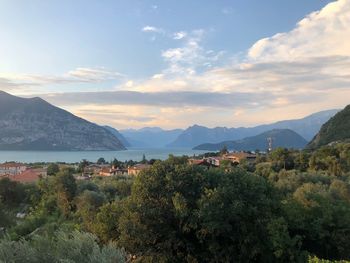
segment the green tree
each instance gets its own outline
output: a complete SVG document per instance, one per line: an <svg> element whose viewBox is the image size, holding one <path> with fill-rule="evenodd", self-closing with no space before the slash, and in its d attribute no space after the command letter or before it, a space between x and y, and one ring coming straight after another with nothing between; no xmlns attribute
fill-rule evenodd
<svg viewBox="0 0 350 263"><path fill-rule="evenodd" d="M4 239L0 240L0 262L12 262L17 263L25 262L29 263L46 262L70 262L93 263L119 263L126 262L126 256L124 251L117 248L114 243L110 243L101 247L98 244L97 238L92 234L76 231L70 234L63 231L59 231L53 237L34 235L31 239L27 240L23 239L18 241L12 241L8 239Z"/></svg>
<svg viewBox="0 0 350 263"><path fill-rule="evenodd" d="M105 200L104 196L101 194L93 191L85 190L82 194L77 197L75 201L76 205L77 213L78 218L80 218L85 229L89 231L93 231L93 227L96 215L99 207L103 205Z"/></svg>
<svg viewBox="0 0 350 263"><path fill-rule="evenodd" d="M23 185L17 182L13 181L11 181L8 177L0 179L0 200L4 205L8 207L13 207L11 208L18 206L25 197L25 193Z"/></svg>
<svg viewBox="0 0 350 263"><path fill-rule="evenodd" d="M97 164L101 164L99 165L103 164L106 164L106 160L102 157L101 157L97 160Z"/></svg>
<svg viewBox="0 0 350 263"><path fill-rule="evenodd" d="M119 201L115 201L111 203L107 203L100 207L95 219L93 228L96 235L105 243L109 242L111 240L115 241L118 240L120 234L118 226L119 219L123 211L123 202Z"/></svg>
<svg viewBox="0 0 350 263"><path fill-rule="evenodd" d="M265 178L252 175L241 169L236 169L230 173L219 170L211 170L207 171L199 167L187 165L177 158L173 157L164 162L156 162L151 169L141 173L135 180L130 198L126 199L122 214L119 219L119 236L118 243L137 256L143 262L282 262L303 259L305 254L300 249L297 237L289 236L288 227L285 221L280 220L280 201L279 196ZM284 232L278 233L272 231L277 226ZM283 243L279 244L279 240L283 239Z"/></svg>
<svg viewBox="0 0 350 263"><path fill-rule="evenodd" d="M68 170L62 170L56 175L55 180L55 185L57 196L57 204L61 211L63 215L67 217L69 215L73 208L73 202L72 202L75 196L77 188L76 182L74 177L70 171Z"/></svg>
<svg viewBox="0 0 350 263"><path fill-rule="evenodd" d="M48 165L47 170L47 174L50 175L54 175L58 173L59 172L59 168L58 164L54 163L52 163Z"/></svg>

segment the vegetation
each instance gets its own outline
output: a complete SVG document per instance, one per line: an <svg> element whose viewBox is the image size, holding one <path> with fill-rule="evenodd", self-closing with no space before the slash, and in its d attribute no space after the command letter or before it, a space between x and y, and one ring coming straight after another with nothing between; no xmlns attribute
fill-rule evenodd
<svg viewBox="0 0 350 263"><path fill-rule="evenodd" d="M318 148L318 147L326 145L333 142L341 141L350 140L350 105L349 105L339 112L321 127L321 129L314 139L309 143L308 147L312 149Z"/></svg>
<svg viewBox="0 0 350 263"><path fill-rule="evenodd" d="M25 262L29 263L46 262L70 262L93 263L117 263L125 262L125 254L123 250L118 249L114 243L107 244L100 247L97 242L97 238L92 234L75 231L71 234L63 231L58 231L51 237L40 235L35 235L28 240L22 239L19 241L12 241L7 238L0 240L0 262L12 262L17 263Z"/></svg>
<svg viewBox="0 0 350 263"><path fill-rule="evenodd" d="M227 163L218 169L189 165L186 157L170 157L165 161L152 161L153 165L135 178L125 176L97 177L87 181L75 179L72 169L64 168L33 185L24 185L4 179L0 180L0 261L11 262L23 262L24 256L27 262L123 262L127 260L138 262L343 262L350 259L350 144L341 143L330 146L324 146L315 151L298 151L279 148L266 155L259 154L255 163L242 162L236 166L231 166ZM25 214L23 219L18 213Z"/></svg>

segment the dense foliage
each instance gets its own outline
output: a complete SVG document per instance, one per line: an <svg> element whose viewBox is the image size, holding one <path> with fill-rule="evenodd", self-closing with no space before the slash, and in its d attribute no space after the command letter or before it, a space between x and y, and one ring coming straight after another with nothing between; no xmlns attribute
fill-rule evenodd
<svg viewBox="0 0 350 263"><path fill-rule="evenodd" d="M343 143L324 147L312 152L290 150L279 148L267 155L259 155L255 163L242 162L237 166L231 166L229 162L223 162L221 168L211 168L189 165L186 157L170 157L165 161L155 161L150 169L144 171L135 178L125 176L97 177L90 180L76 180L73 169L62 169L33 185L24 185L4 179L0 180L0 232L3 236L0 246L0 261L7 257L10 262L20 262L12 258L29 252L30 263L47 256L54 262L115 262L130 260L137 262L325 262L350 259L350 144ZM60 254L65 243L70 244L65 255ZM105 259L113 257L119 260L111 261ZM125 254L116 247L125 249ZM73 231L73 235L67 235L68 231ZM80 257L86 255L86 261Z"/></svg>
<svg viewBox="0 0 350 263"><path fill-rule="evenodd" d="M334 116L327 122L322 126L319 132L312 141L308 145L309 148L317 148L328 144L334 142L341 141L350 140L350 104Z"/></svg>

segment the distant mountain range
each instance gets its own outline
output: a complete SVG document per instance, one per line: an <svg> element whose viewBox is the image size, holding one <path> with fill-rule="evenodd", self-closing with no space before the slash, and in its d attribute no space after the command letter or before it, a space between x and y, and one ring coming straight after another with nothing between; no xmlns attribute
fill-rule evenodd
<svg viewBox="0 0 350 263"><path fill-rule="evenodd" d="M343 109L343 110L339 112L323 125L318 133L308 145L307 148L313 149L335 142L350 141L350 104Z"/></svg>
<svg viewBox="0 0 350 263"><path fill-rule="evenodd" d="M197 125L192 126L183 131L174 141L168 144L168 147L183 148L191 148L204 143L219 143L225 141L233 141L256 135L275 129L289 129L298 133L308 141L312 139L314 135L318 132L322 125L340 110L330 110L318 112L301 119L280 121L275 123L248 128L243 127L237 128L229 128L223 127L209 128Z"/></svg>
<svg viewBox="0 0 350 263"><path fill-rule="evenodd" d="M40 98L22 98L11 95L0 90L0 150L96 150L124 150L125 148L121 141L107 129L85 120L52 105Z"/></svg>
<svg viewBox="0 0 350 263"><path fill-rule="evenodd" d="M268 149L268 138L272 139L273 148L280 147L292 148L296 149L300 149L304 148L307 142L304 138L295 132L289 129L273 129L275 130L268 131L255 136L245 138L240 140L232 141L226 141L214 144L206 143L197 146L193 149L198 150L218 151L226 147L230 150L240 151L244 150L248 150L252 151L256 150L265 151Z"/></svg>
<svg viewBox="0 0 350 263"><path fill-rule="evenodd" d="M183 131L182 129L164 130L158 127L146 127L141 129L135 130L137 129L127 129L118 131L125 137L131 147L141 147L146 148L144 147L157 148L162 148L176 139Z"/></svg>
<svg viewBox="0 0 350 263"><path fill-rule="evenodd" d="M106 129L119 139L120 142L126 147L131 147L131 145L127 139L116 129L110 126L104 126L102 127Z"/></svg>

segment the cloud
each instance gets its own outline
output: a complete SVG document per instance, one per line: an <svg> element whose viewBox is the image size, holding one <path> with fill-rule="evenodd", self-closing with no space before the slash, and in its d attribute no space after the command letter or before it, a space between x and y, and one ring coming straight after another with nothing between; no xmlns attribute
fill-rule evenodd
<svg viewBox="0 0 350 263"><path fill-rule="evenodd" d="M220 59L224 53L223 51L215 52L212 50L206 50L201 44L201 43L206 32L202 29L198 29L193 31L188 34L186 32L186 40L181 47L172 48L162 51L162 56L168 64L168 68L164 69L164 73L169 74L176 74L184 76L189 75L193 75L200 71L208 70L210 68ZM182 34L179 33L178 37L182 36L185 37L183 32Z"/></svg>
<svg viewBox="0 0 350 263"><path fill-rule="evenodd" d="M221 13L225 15L230 15L234 13L234 9L230 7L226 7L221 9Z"/></svg>
<svg viewBox="0 0 350 263"><path fill-rule="evenodd" d="M152 26L146 26L142 28L142 31L145 32L160 33L164 33L164 30L163 29Z"/></svg>
<svg viewBox="0 0 350 263"><path fill-rule="evenodd" d="M242 106L253 106L266 104L270 98L263 98L265 97L263 93L258 93L254 94L248 93L237 93L201 92L186 91L176 92L147 92L125 91L113 91L109 92L88 92L66 93L59 93L45 94L39 95L53 104L66 106L91 104L100 105L135 105L169 107L177 107L192 106L207 107L220 108Z"/></svg>
<svg viewBox="0 0 350 263"><path fill-rule="evenodd" d="M124 75L118 72L111 71L104 69L100 69L82 68L78 68L76 69L68 72L68 76L75 78L81 81L94 82L100 82L108 80L118 79L122 77L124 77Z"/></svg>
<svg viewBox="0 0 350 263"><path fill-rule="evenodd" d="M178 40L180 40L186 37L187 36L187 32L183 31L180 31L173 34L173 39Z"/></svg>
<svg viewBox="0 0 350 263"><path fill-rule="evenodd" d="M338 0L327 5L319 11L312 13L299 22L293 30L289 32L277 34L269 38L265 38L258 41L249 49L248 54L249 59L261 61L272 61L295 60L306 57L333 56L350 56L350 46L348 45L350 38L350 2L347 0Z"/></svg>
<svg viewBox="0 0 350 263"><path fill-rule="evenodd" d="M112 71L102 68L77 68L61 75L53 75L31 74L16 74L0 73L0 89L7 91L15 90L20 93L33 92L43 92L48 85L64 85L68 84L89 83L99 83L107 81L116 80L121 80L126 76L118 72Z"/></svg>

